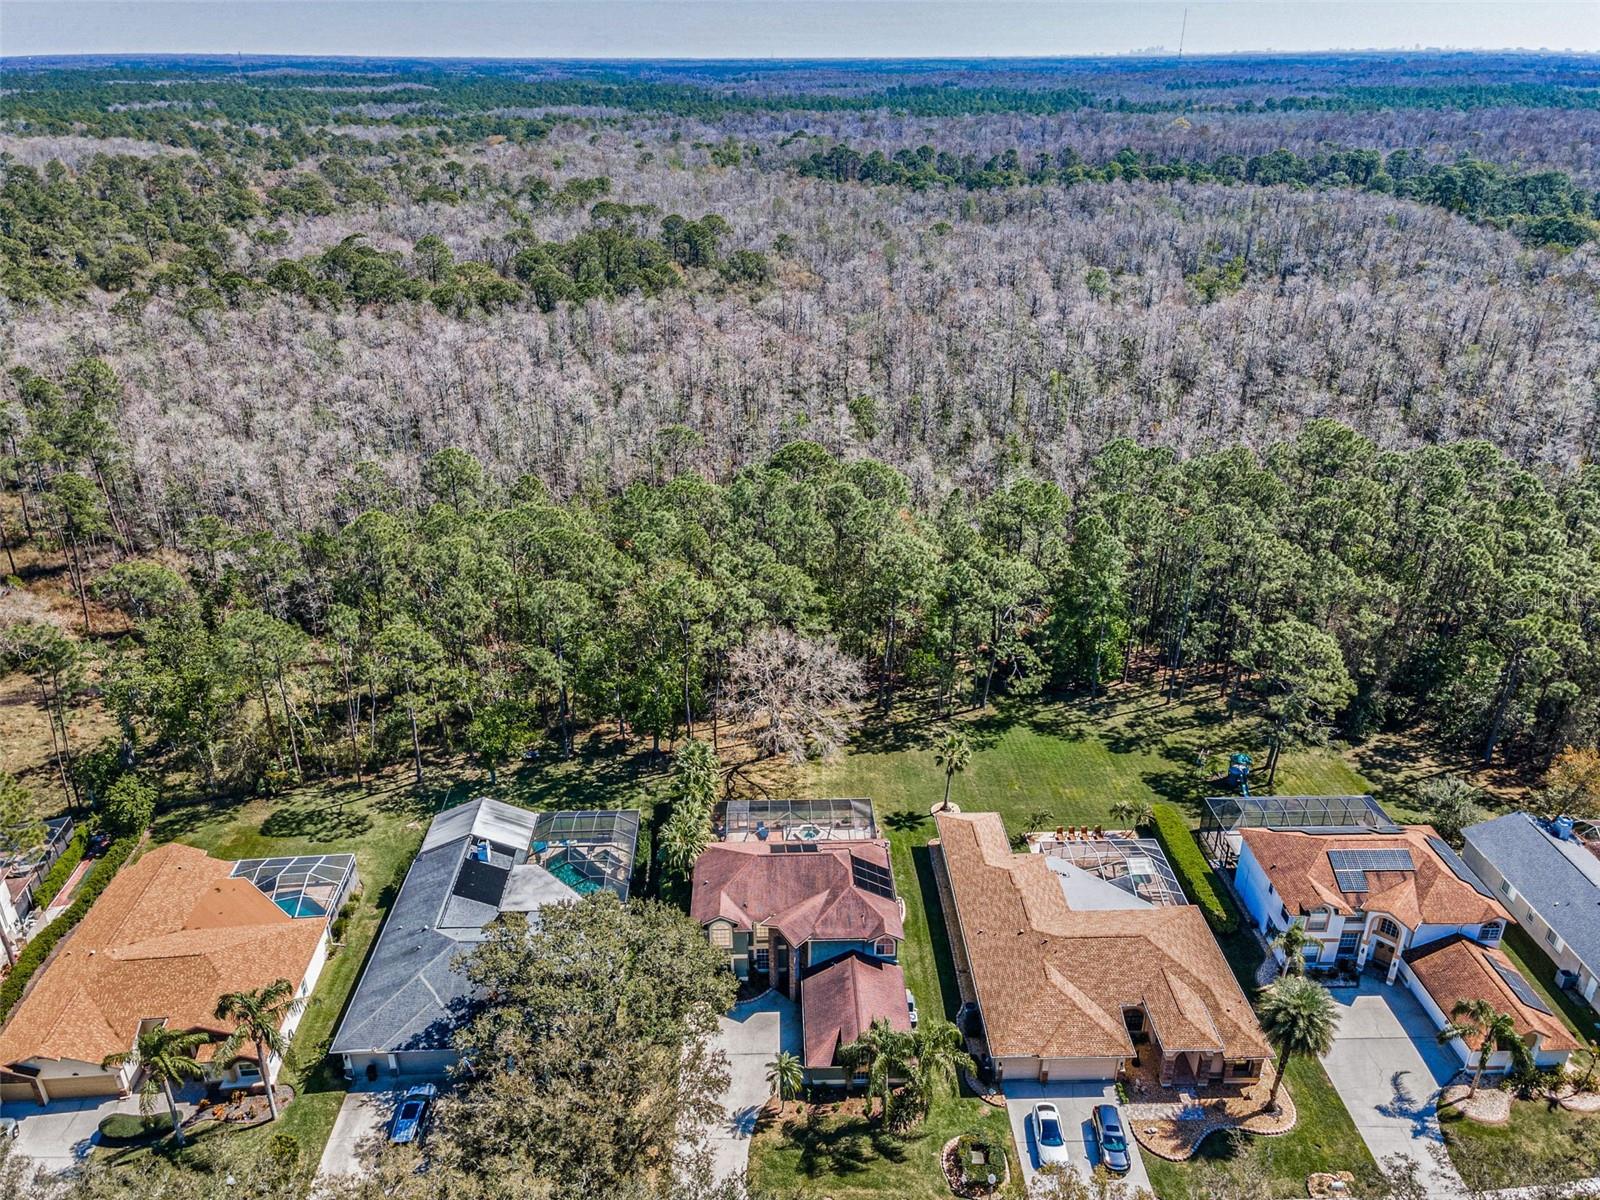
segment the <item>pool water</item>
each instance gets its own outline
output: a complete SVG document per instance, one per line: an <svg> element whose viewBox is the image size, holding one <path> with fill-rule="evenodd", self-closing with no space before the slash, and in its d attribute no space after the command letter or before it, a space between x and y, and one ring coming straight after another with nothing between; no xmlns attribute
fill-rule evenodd
<svg viewBox="0 0 1600 1200"><path fill-rule="evenodd" d="M304 895L276 899L274 903L289 916L294 918L321 916L326 914L326 909L320 902Z"/></svg>

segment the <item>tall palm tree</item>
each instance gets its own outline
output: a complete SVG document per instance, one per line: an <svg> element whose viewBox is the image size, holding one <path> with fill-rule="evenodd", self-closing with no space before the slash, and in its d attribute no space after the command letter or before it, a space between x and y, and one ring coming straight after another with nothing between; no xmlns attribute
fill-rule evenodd
<svg viewBox="0 0 1600 1200"><path fill-rule="evenodd" d="M941 1083L952 1085L960 1072L975 1074L976 1064L965 1048L965 1040L957 1027L948 1021L934 1020L922 1023L911 1035L911 1050L915 1060L914 1083L924 1116L931 1106L935 1089Z"/></svg>
<svg viewBox="0 0 1600 1200"><path fill-rule="evenodd" d="M1481 1037L1478 1060L1469 1089L1469 1099L1475 1096L1481 1078L1496 1047L1511 1050L1515 1065L1520 1068L1527 1064L1531 1056L1517 1030L1514 1018L1509 1014L1496 1011L1488 1001L1478 998L1458 1001L1451 1010L1451 1020L1437 1035L1440 1043L1445 1044L1458 1037L1465 1041Z"/></svg>
<svg viewBox="0 0 1600 1200"><path fill-rule="evenodd" d="M879 1018L853 1042L840 1049L841 1063L853 1074L863 1071L867 1074L867 1114L870 1118L874 1096L881 1099L883 1118L887 1120L893 1079L908 1076L912 1060L912 1040L910 1034L894 1030L886 1019Z"/></svg>
<svg viewBox="0 0 1600 1200"><path fill-rule="evenodd" d="M1124 827L1137 830L1152 823L1154 818L1153 805L1147 800L1131 798L1120 800L1110 808L1110 815L1113 820L1121 823Z"/></svg>
<svg viewBox="0 0 1600 1200"><path fill-rule="evenodd" d="M786 1051L780 1051L776 1058L768 1064L766 1080L773 1093L781 1102L793 1099L799 1092L803 1084L803 1067L800 1059L795 1055Z"/></svg>
<svg viewBox="0 0 1600 1200"><path fill-rule="evenodd" d="M141 1113L149 1115L157 1095L164 1095L169 1110L174 1138L180 1147L184 1142L173 1085L204 1077L204 1069L194 1056L198 1048L212 1040L207 1033L186 1031L163 1026L153 1027L139 1034L133 1050L106 1056L101 1062L102 1069L113 1070L129 1063L136 1063L143 1075L139 1088Z"/></svg>
<svg viewBox="0 0 1600 1200"><path fill-rule="evenodd" d="M695 863L710 843L711 831L709 814L688 802L680 802L680 806L674 809L661 829L658 838L658 852L663 867L669 876L681 880L689 878Z"/></svg>
<svg viewBox="0 0 1600 1200"><path fill-rule="evenodd" d="M1285 975L1299 976L1304 974L1305 964L1304 950L1312 941L1307 934L1303 921L1296 919L1271 941L1271 945L1285 954L1285 960L1283 970Z"/></svg>
<svg viewBox="0 0 1600 1200"><path fill-rule="evenodd" d="M276 1120L279 1115L270 1068L270 1056L286 1056L290 1036L282 1031L283 1024L301 1010L304 1000L296 997L294 986L288 979L280 978L261 988L225 994L219 998L215 1012L217 1019L233 1022L234 1029L218 1050L218 1062L227 1066L240 1057L241 1048L247 1043L253 1046L264 1083L271 1120Z"/></svg>
<svg viewBox="0 0 1600 1200"><path fill-rule="evenodd" d="M963 733L952 731L946 735L935 754L935 763L944 769L946 782L943 799L940 806L941 811L948 810L951 787L954 775L963 772L969 764L972 753L971 745Z"/></svg>
<svg viewBox="0 0 1600 1200"><path fill-rule="evenodd" d="M1303 976L1287 975L1263 990L1258 1008L1258 1017L1262 1028L1278 1055L1278 1070L1269 1099L1269 1107L1276 1107L1279 1091L1290 1060L1297 1055L1326 1055L1332 1047L1337 1025L1337 1016L1332 998L1325 988Z"/></svg>

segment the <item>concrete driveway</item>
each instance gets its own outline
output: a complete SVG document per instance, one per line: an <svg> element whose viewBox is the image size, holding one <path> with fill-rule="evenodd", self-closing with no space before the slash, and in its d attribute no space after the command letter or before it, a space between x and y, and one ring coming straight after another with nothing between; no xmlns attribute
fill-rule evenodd
<svg viewBox="0 0 1600 1200"><path fill-rule="evenodd" d="M1436 1107L1438 1091L1458 1073L1461 1065L1453 1052L1438 1043L1433 1023L1403 984L1387 986L1375 979L1363 978L1359 987L1331 990L1341 1018L1333 1049L1323 1061L1326 1071L1376 1160L1399 1154L1414 1160L1431 1197L1461 1196L1462 1183L1445 1158Z"/></svg>
<svg viewBox="0 0 1600 1200"><path fill-rule="evenodd" d="M730 1084L722 1099L726 1118L705 1131L716 1178L741 1177L748 1166L750 1143L760 1109L772 1095L766 1080L769 1065L782 1049L799 1056L802 1050L802 1029L797 1006L777 992L770 992L734 1008L728 1016L719 1018L719 1047L729 1058Z"/></svg>
<svg viewBox="0 0 1600 1200"><path fill-rule="evenodd" d="M398 1085L391 1079L369 1082L363 1079L356 1084L344 1099L320 1161L318 1176L330 1178L363 1174L368 1169L383 1144L387 1127L401 1099L415 1080Z"/></svg>
<svg viewBox="0 0 1600 1200"><path fill-rule="evenodd" d="M18 1134L11 1144L12 1153L28 1158L37 1166L51 1173L60 1173L82 1163L98 1143L98 1126L104 1118L115 1113L140 1113L139 1097L84 1098L58 1101L44 1107L32 1103L12 1102L0 1106L0 1115L18 1119ZM187 1119L194 1107L195 1095L187 1099L180 1096L178 1108L182 1119ZM158 1101L154 1114L166 1116L165 1101Z"/></svg>
<svg viewBox="0 0 1600 1200"><path fill-rule="evenodd" d="M1056 1105L1062 1116L1063 1134L1073 1167L1087 1181L1100 1161L1091 1122L1092 1108L1101 1103L1117 1104L1114 1084L1109 1081L1045 1083L1020 1080L1003 1083L1008 1116L1027 1188L1031 1191L1039 1167L1038 1152L1029 1116L1035 1103L1045 1099ZM1125 1177L1132 1191L1151 1187L1137 1142L1130 1137L1131 1170Z"/></svg>

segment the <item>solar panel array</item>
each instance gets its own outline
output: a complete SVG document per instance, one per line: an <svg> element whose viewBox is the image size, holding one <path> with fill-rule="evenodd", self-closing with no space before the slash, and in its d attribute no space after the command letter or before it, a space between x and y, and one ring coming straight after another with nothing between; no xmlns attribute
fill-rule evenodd
<svg viewBox="0 0 1600 1200"><path fill-rule="evenodd" d="M1415 865L1410 851L1402 848L1386 848L1369 850L1342 849L1327 851L1330 862L1335 871L1415 871Z"/></svg>
<svg viewBox="0 0 1600 1200"><path fill-rule="evenodd" d="M895 894L892 876L885 868L852 856L852 871L854 885L865 891L891 899L895 899Z"/></svg>
<svg viewBox="0 0 1600 1200"><path fill-rule="evenodd" d="M1477 876L1460 856L1441 839L1430 836L1427 840L1430 847L1461 881L1472 887L1481 895L1489 899L1495 899L1494 894Z"/></svg>
<svg viewBox="0 0 1600 1200"><path fill-rule="evenodd" d="M1336 883L1342 893L1364 893L1369 891L1365 870L1334 870Z"/></svg>
<svg viewBox="0 0 1600 1200"><path fill-rule="evenodd" d="M1517 972L1491 959L1491 964L1502 979L1522 1004L1536 1011L1549 1015L1554 1015L1539 996L1531 989L1524 978Z"/></svg>
<svg viewBox="0 0 1600 1200"><path fill-rule="evenodd" d="M783 854L816 853L820 852L819 846L813 843L780 843L770 844L769 851L773 854Z"/></svg>

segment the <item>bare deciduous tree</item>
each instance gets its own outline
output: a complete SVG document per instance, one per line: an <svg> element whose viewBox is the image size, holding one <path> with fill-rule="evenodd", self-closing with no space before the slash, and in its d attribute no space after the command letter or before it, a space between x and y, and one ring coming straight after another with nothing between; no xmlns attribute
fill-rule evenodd
<svg viewBox="0 0 1600 1200"><path fill-rule="evenodd" d="M864 687L860 663L839 651L832 639L811 639L780 627L761 631L731 657L734 718L750 724L752 740L768 755L784 755L796 762L833 755L845 742Z"/></svg>

